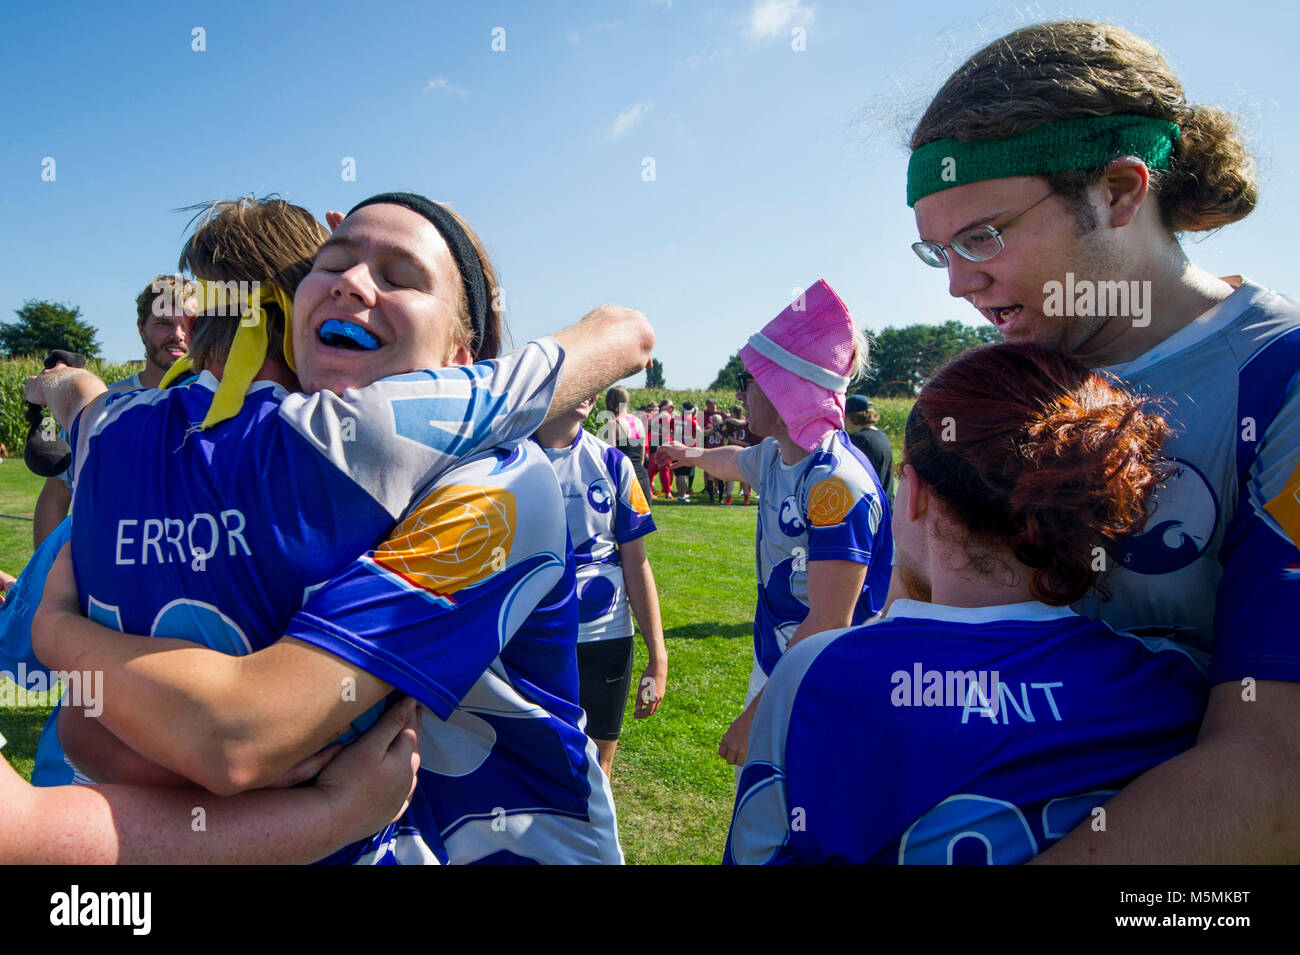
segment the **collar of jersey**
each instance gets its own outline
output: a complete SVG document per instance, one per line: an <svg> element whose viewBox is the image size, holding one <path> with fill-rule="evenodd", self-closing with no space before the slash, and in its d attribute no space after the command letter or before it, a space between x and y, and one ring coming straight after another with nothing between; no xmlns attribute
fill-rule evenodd
<svg viewBox="0 0 1300 955"><path fill-rule="evenodd" d="M776 444L775 460L778 466L787 473L809 466L812 462L813 457L819 452L823 452L829 450L830 443L834 441L837 434L844 432L847 440L847 434L841 428L828 433L817 447L806 456L791 464L786 464L781 455L779 443L775 438L770 439Z"/></svg>
<svg viewBox="0 0 1300 955"><path fill-rule="evenodd" d="M1074 616L1074 611L1067 607L1055 607L1036 601L973 608L949 606L908 599L898 599L891 606L888 613L880 618L890 620L902 617L965 623L981 623L1012 620L1025 621L1049 621Z"/></svg>
<svg viewBox="0 0 1300 955"><path fill-rule="evenodd" d="M1275 293L1241 276L1239 286L1232 294L1199 316L1180 330L1130 362L1108 366L1095 370L1104 371L1122 378L1130 378L1156 364L1197 345L1226 327L1248 310Z"/></svg>
<svg viewBox="0 0 1300 955"><path fill-rule="evenodd" d="M193 384L201 386L215 394L220 383L210 371L206 370L199 373ZM246 393L250 394L261 389L267 388L278 389L282 394L287 395L287 390L277 382L266 380L253 382Z"/></svg>
<svg viewBox="0 0 1300 955"><path fill-rule="evenodd" d="M573 441L569 446L558 448L554 448L541 445L535 433L529 436L533 443L543 450L552 460L556 456L564 456L569 454L576 450L582 439L585 428L580 428Z"/></svg>

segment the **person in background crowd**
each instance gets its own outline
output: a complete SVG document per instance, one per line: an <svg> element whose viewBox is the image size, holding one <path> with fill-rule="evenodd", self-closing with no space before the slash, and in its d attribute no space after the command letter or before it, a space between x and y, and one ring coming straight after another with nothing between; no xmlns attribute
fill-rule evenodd
<svg viewBox="0 0 1300 955"><path fill-rule="evenodd" d="M722 415L715 412L706 421L708 428L703 434L702 445L704 449L711 450L725 446L726 439L723 433L724 420ZM705 488L711 504L721 504L723 500L723 482L705 471Z"/></svg>
<svg viewBox="0 0 1300 955"><path fill-rule="evenodd" d="M873 466L883 489L892 501L894 481L892 448L888 437L878 426L880 415L868 397L862 395L853 395L846 400L845 429L855 447L859 449Z"/></svg>
<svg viewBox="0 0 1300 955"><path fill-rule="evenodd" d="M191 281L182 277L178 287L175 275L158 275L137 297L137 329L145 350L145 367L135 375L109 384L108 388L157 388L172 365L188 351L190 326L194 314L196 287Z"/></svg>
<svg viewBox="0 0 1300 955"><path fill-rule="evenodd" d="M745 366L740 385L753 428L767 436L761 444L745 449L725 447L707 451L673 443L662 450L676 462L691 460L722 480L746 480L760 491L756 549L758 592L754 629L754 663L744 709L724 734L718 754L738 768L744 763L751 723L767 677L788 647L814 633L863 622L882 609L890 581L892 550L888 501L873 473L842 432L844 392L867 362L867 338L854 326L847 308L825 281L817 282L748 341L739 353Z"/></svg>
<svg viewBox="0 0 1300 955"><path fill-rule="evenodd" d="M182 278L180 288L176 283L176 276L159 274L136 297L137 330L145 351L145 366L140 372L109 384L110 389L156 388L166 372L188 349L189 321L193 315L195 287L189 280ZM72 492L70 475L65 473L45 480L35 506L33 518L33 544L37 549L68 515ZM46 568L66 539L66 535L43 563ZM36 588L38 598L40 586L38 581Z"/></svg>
<svg viewBox="0 0 1300 955"><path fill-rule="evenodd" d="M640 415L628 413L629 396L626 388L617 386L607 390L605 398L606 410L613 416L608 423L605 436L606 442L618 448L630 461L645 498L648 502L651 497L650 477L646 467L646 453L647 430L644 419Z"/></svg>
<svg viewBox="0 0 1300 955"><path fill-rule="evenodd" d="M714 415L719 413L716 400L712 398L705 399L704 409L700 416L702 426L708 427Z"/></svg>
<svg viewBox="0 0 1300 955"><path fill-rule="evenodd" d="M696 406L691 401L685 401L680 415L673 420L673 440L689 447L700 447L699 434L700 430ZM695 466L690 466L672 468L678 497L682 503L689 503L695 471Z"/></svg>
<svg viewBox="0 0 1300 955"><path fill-rule="evenodd" d="M31 653L31 626L51 564L71 535L68 513L72 495L71 474L67 472L45 480L34 511L34 552L16 579L5 588L6 601L0 609L0 663L12 668L21 662L32 668L39 663ZM188 279L159 274L136 298L137 329L145 350L145 367L138 373L107 385L110 390L129 390L157 387L166 371L186 352L195 305L196 286ZM52 711L40 736L31 778L38 786L72 782L74 772L65 759L55 731L58 710Z"/></svg>
<svg viewBox="0 0 1300 955"><path fill-rule="evenodd" d="M729 416L724 420L722 431L726 445L744 449L758 443L763 439L751 430L742 406L738 404L731 407ZM743 494L743 503L748 506L751 496L751 486L742 480L738 482L724 481L724 505L733 504L732 486L735 482ZM743 394L745 389L738 384L737 394ZM746 376L741 375L741 384L749 380Z"/></svg>
<svg viewBox="0 0 1300 955"><path fill-rule="evenodd" d="M533 439L542 447L559 481L577 565L576 585L579 613L577 656L580 706L586 715L586 731L597 747L601 767L608 777L622 726L633 662L633 616L644 639L649 659L637 686L635 718L646 718L656 712L666 692L667 659L656 584L645 550L644 536L656 530L648 502L626 456L618 449L607 446L582 428L595 398L539 427Z"/></svg>
<svg viewBox="0 0 1300 955"><path fill-rule="evenodd" d="M661 446L672 440L674 416L674 404L670 398L664 398L650 417L648 441L649 469L653 492L654 479L658 476L662 493L662 497L667 500L673 500L671 485L671 467L662 455L657 454Z"/></svg>

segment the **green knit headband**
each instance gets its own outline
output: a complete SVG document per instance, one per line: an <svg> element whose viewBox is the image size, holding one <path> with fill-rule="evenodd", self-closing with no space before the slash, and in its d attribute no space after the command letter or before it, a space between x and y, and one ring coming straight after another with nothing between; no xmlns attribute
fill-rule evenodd
<svg viewBox="0 0 1300 955"><path fill-rule="evenodd" d="M1174 141L1181 135L1176 123L1143 115L1107 115L1041 123L1021 135L1003 139L976 141L965 141L952 137L926 143L911 154L908 170L907 203L910 208L921 198L932 193L973 182L1006 177L1033 175L1102 167L1118 156L1132 155L1142 159L1151 169L1168 169Z"/></svg>

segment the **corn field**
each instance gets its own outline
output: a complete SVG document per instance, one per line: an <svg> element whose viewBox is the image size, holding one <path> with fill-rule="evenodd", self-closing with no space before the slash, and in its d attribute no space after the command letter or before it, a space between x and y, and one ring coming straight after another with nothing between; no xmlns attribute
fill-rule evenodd
<svg viewBox="0 0 1300 955"><path fill-rule="evenodd" d="M27 379L43 370L42 359L34 357L0 359L0 438L11 456L22 456L29 428L26 419L26 402L23 396L23 388ZM114 364L97 360L90 360L86 367L109 384L138 372L143 363Z"/></svg>

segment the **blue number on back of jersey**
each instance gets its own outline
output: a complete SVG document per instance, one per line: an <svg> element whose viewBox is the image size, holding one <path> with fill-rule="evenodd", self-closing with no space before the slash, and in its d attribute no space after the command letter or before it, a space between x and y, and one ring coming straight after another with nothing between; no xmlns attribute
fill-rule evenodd
<svg viewBox="0 0 1300 955"><path fill-rule="evenodd" d="M1016 806L1003 800L971 794L959 794L947 798L915 822L903 835L899 849L899 864L942 865L952 864L959 844L968 838L983 843L983 857L988 864L1017 864L1038 853L1037 843L1024 816ZM962 846L962 861L977 861L970 858Z"/></svg>

